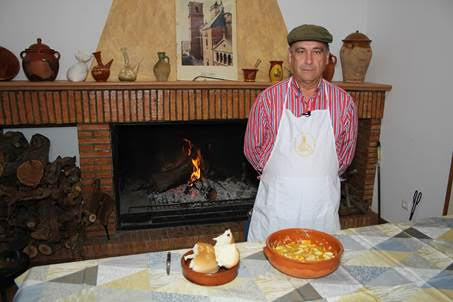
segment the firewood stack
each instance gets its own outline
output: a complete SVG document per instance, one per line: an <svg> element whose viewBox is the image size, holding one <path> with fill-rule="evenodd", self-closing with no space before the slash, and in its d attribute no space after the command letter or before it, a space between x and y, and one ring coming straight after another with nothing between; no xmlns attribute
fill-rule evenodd
<svg viewBox="0 0 453 302"><path fill-rule="evenodd" d="M32 137L29 144L21 132L8 131L4 134L0 133L0 249L22 249L32 258L41 255L49 256L59 249L64 248L71 249L73 255L80 257L80 244L84 234L85 227L93 222L93 218L89 219L90 213L84 209L84 203L80 180L80 169L76 165L75 157L60 157L49 163L49 155L50 141L44 135L36 134Z"/></svg>

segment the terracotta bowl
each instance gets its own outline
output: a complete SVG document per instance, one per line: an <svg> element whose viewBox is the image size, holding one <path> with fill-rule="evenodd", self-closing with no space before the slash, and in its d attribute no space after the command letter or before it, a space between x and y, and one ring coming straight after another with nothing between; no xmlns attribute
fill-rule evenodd
<svg viewBox="0 0 453 302"><path fill-rule="evenodd" d="M15 55L12 52L5 48L0 46L0 81L7 81L11 80L17 75L20 70L20 66L19 61Z"/></svg>
<svg viewBox="0 0 453 302"><path fill-rule="evenodd" d="M298 228L290 228L277 231L269 235L266 241L266 245L264 248L264 253L272 265L278 270L290 276L301 278L317 278L328 275L336 270L340 263L340 259L343 252L343 247L340 241L331 235L317 230ZM317 261L302 261L294 260L279 254L273 249L278 244L284 242L298 241L303 239L310 240L315 244L320 245L329 245L333 248L334 256L332 259Z"/></svg>
<svg viewBox="0 0 453 302"><path fill-rule="evenodd" d="M238 273L239 263L230 269L226 269L221 267L217 273L201 273L193 271L189 266L191 259L185 260L185 256L192 254L193 253L192 249L183 255L181 259L181 263L183 274L185 278L192 282L200 285L211 286L215 286L225 284L235 279Z"/></svg>

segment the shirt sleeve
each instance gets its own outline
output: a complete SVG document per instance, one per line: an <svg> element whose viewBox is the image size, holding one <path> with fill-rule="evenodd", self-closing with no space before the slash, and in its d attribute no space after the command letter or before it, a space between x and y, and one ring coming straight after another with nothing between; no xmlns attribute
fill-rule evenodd
<svg viewBox="0 0 453 302"><path fill-rule="evenodd" d="M351 163L355 153L357 138L358 120L358 116L355 103L350 95L348 103L344 116L343 114L342 128L342 132L340 136L340 147L338 156L339 162L339 175L342 175L344 173Z"/></svg>
<svg viewBox="0 0 453 302"><path fill-rule="evenodd" d="M269 143L268 124L266 118L265 105L264 107L265 97L262 92L257 98L252 106L250 111L246 130L244 140L244 155L257 172L261 173L264 167L266 159L266 147Z"/></svg>

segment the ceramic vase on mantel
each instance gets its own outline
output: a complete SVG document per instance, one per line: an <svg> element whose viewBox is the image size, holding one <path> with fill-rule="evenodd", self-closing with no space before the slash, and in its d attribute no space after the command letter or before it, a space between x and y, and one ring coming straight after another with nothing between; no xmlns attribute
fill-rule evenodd
<svg viewBox="0 0 453 302"><path fill-rule="evenodd" d="M275 83L280 81L283 80L283 65L282 67L283 61L270 61L269 78L272 83Z"/></svg>
<svg viewBox="0 0 453 302"><path fill-rule="evenodd" d="M102 61L101 51L98 51L93 53L97 63L97 65L92 68L91 73L94 79L99 82L107 81L110 75L110 67L113 62L112 58L107 64L103 64Z"/></svg>
<svg viewBox="0 0 453 302"><path fill-rule="evenodd" d="M124 61L124 65L122 69L120 71L118 75L118 79L121 81L134 81L136 80L141 61L139 62L135 65L130 65L129 60L128 51L127 53L127 48L124 47L120 49L123 55Z"/></svg>
<svg viewBox="0 0 453 302"><path fill-rule="evenodd" d="M154 65L153 70L154 74L156 78L159 82L167 81L171 70L170 62L170 58L167 56L165 52L158 52L158 62Z"/></svg>
<svg viewBox="0 0 453 302"><path fill-rule="evenodd" d="M344 43L340 51L340 58L342 69L343 77L343 81L348 82L364 82L365 77L372 55L372 50L370 44L371 40L364 34L357 31L349 35L343 40Z"/></svg>
<svg viewBox="0 0 453 302"><path fill-rule="evenodd" d="M323 78L326 80L330 82L333 78L335 72L335 68L337 61L337 57L334 55L330 53L329 56L329 60L327 65L323 73Z"/></svg>

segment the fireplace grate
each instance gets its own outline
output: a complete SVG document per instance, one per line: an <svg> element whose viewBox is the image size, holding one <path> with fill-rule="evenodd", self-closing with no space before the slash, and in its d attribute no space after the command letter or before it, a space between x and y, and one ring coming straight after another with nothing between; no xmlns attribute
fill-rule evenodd
<svg viewBox="0 0 453 302"><path fill-rule="evenodd" d="M131 207L129 213L120 215L120 228L125 230L129 229L152 228L173 226L186 225L216 223L235 221L242 221L248 219L248 214L253 207L254 202L254 198L249 198L245 199L240 199L217 201L201 201L195 202L173 203L165 205L153 205L147 206Z"/></svg>

